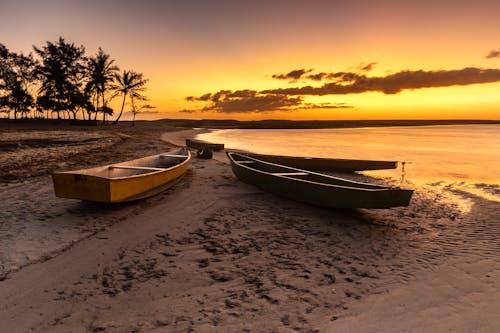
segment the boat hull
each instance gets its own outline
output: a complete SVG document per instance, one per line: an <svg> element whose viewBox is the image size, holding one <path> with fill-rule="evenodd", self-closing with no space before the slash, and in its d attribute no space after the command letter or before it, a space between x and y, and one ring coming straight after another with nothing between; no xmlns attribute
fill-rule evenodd
<svg viewBox="0 0 500 333"><path fill-rule="evenodd" d="M331 208L376 208L378 209L402 206L408 206L410 202L413 190L387 187L375 185L371 186L367 184L362 188L358 187L360 183L344 180L337 185L318 182L322 175L314 173L314 181L309 181L302 179L296 179L285 176L276 176L275 173L280 173L280 171L302 173L300 169L289 168L273 164L271 172L263 172L244 165L239 164L231 158L230 154L228 154L230 159L233 172L238 179L246 183L256 186L265 191L284 197L309 204L322 207ZM324 176L328 178L332 177Z"/></svg>
<svg viewBox="0 0 500 333"><path fill-rule="evenodd" d="M210 149L214 151L219 151L224 149L224 144L210 143L198 140L190 139L186 139L186 146L190 148L199 150Z"/></svg>
<svg viewBox="0 0 500 333"><path fill-rule="evenodd" d="M106 168L115 168L119 169L125 167L140 168L140 165L160 155L151 156L146 158L135 160L109 166L90 169L67 172L56 172L52 175L55 193L57 197L83 200L88 201L113 203L131 201L149 197L167 189L180 179L187 169L191 155L187 152L186 158L182 161L174 166L150 172L146 172L139 174L126 175L119 177L106 177L105 172ZM93 172L101 174L94 176Z"/></svg>

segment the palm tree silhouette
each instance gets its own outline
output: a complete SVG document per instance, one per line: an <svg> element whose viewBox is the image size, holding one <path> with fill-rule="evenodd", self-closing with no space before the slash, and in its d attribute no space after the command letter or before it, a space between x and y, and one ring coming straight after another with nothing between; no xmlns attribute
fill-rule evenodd
<svg viewBox="0 0 500 333"><path fill-rule="evenodd" d="M88 59L87 70L88 70L89 80L85 89L93 98L95 102L94 108L96 111L96 118L97 116L97 110L101 110L103 114L103 124L106 120L106 115L110 112L106 112L107 108L105 96L107 91L112 87L116 74L119 69L117 66L113 65L114 61L108 54L105 54L101 47L95 56ZM101 103L99 107L99 98Z"/></svg>
<svg viewBox="0 0 500 333"><path fill-rule="evenodd" d="M155 108L156 107L148 104L142 104L136 105L134 100L132 100L132 109L133 117L132 126L135 126L135 122L136 114L141 112L143 110L151 110ZM144 98L143 101L144 101L148 100Z"/></svg>
<svg viewBox="0 0 500 333"><path fill-rule="evenodd" d="M126 100L127 96L129 97L133 108L135 107L134 100L145 100L146 98L142 93L146 90L145 86L148 80L143 78L143 74L132 71L124 71L120 75L116 75L115 78L116 84L112 85L115 92L114 96L122 95L123 97L120 113L114 123L115 124L119 121L122 115Z"/></svg>
<svg viewBox="0 0 500 333"><path fill-rule="evenodd" d="M11 109L14 115L14 119L17 119L17 114L20 112L23 118L27 118L34 104L34 99L29 89L34 85L36 78L34 71L36 63L31 53L27 57L21 53L9 52L7 48L2 44L0 44L0 107L9 117Z"/></svg>
<svg viewBox="0 0 500 333"><path fill-rule="evenodd" d="M41 81L37 102L40 107L46 110L50 110L57 113L58 118L60 118L60 113L66 111L71 111L76 119L76 110L80 107L79 103L83 101L81 88L85 79L84 55L85 49L83 46L78 47L73 44L67 43L61 36L56 43L47 42L47 45L40 48L34 47L35 52L41 57L42 61L37 67L37 72Z"/></svg>

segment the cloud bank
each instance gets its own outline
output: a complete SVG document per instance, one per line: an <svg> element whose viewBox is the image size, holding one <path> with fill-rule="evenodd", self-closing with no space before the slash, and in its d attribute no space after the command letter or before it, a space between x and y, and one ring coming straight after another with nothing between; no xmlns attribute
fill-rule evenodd
<svg viewBox="0 0 500 333"><path fill-rule="evenodd" d="M235 91L225 90L221 90L217 92L205 94L199 97L190 96L185 99L188 101L208 102L210 103L198 111L208 111L226 113L262 112L285 111L324 108L347 108L352 107L341 103L336 104L326 103L317 104L304 102L303 96L297 96L291 97L284 94L274 94L264 93L254 90L239 90ZM190 113L195 110L182 110L181 112Z"/></svg>
<svg viewBox="0 0 500 333"><path fill-rule="evenodd" d="M468 67L463 69L455 70L423 71L424 70L411 71L407 70L380 77L369 77L362 74L346 72L328 73L321 73L309 75L309 79L318 81L329 80L333 80L333 82L328 82L319 87L308 86L265 90L260 92L264 94L293 95L315 95L319 96L326 95L333 95L354 94L368 92L381 92L385 94L395 94L405 90L454 86L461 85L467 85L483 83L491 83L500 81L500 69L485 69Z"/></svg>
<svg viewBox="0 0 500 333"><path fill-rule="evenodd" d="M314 73L312 69L297 69L284 74L273 74L273 78L279 80L288 80L292 83L302 80L309 80L315 82L315 86L309 85L285 88L269 89L259 91L247 89L234 91L230 90L221 90L217 92L204 94L198 97L192 96L187 97L186 101L197 102L202 102L206 104L201 110L184 110L181 112L209 111L227 113L287 111L310 109L354 108L344 103L307 103L306 96L319 96L357 94L368 92L379 92L385 94L396 94L406 90L455 86L500 82L500 69L487 69L471 67L454 70L436 70L432 71L418 70L405 70L384 76L368 76L362 72L369 72L377 63L373 62L368 64L357 67L360 72L322 72ZM491 51L488 57L500 57L500 51Z"/></svg>

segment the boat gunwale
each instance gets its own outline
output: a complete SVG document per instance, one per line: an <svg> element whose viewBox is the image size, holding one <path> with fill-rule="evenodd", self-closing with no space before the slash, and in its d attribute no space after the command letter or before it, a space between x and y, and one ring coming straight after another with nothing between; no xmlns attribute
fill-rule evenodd
<svg viewBox="0 0 500 333"><path fill-rule="evenodd" d="M231 160L233 162L238 165L238 166L254 172L265 174L270 176L282 178L310 184L324 186L324 187L341 188L358 191L360 190L368 192L400 191L413 191L412 189L408 189L396 187L387 186L383 185L375 185L341 178L319 173L301 169L291 167L282 165L260 160L247 155L235 152L227 152L227 154ZM240 164L232 158L233 153L234 154L246 157L261 163L275 166L282 167L296 171L319 176L332 179L350 182L351 183L363 185L375 186L380 187L374 189L359 187L329 184L321 183L305 179L291 177L291 176L273 174L273 173L252 168L244 164Z"/></svg>
<svg viewBox="0 0 500 333"><path fill-rule="evenodd" d="M264 154L252 153L247 153L249 154L244 156L254 157L251 155L268 157L285 158L289 158L297 160L309 160L328 161L351 162L361 162L374 163L372 162L379 163L377 162L384 163L393 163L397 166L397 165L402 162L393 160L372 160L358 159L338 158L316 157L301 156L279 155ZM271 163L273 162L268 162ZM363 170L358 170L361 171Z"/></svg>
<svg viewBox="0 0 500 333"><path fill-rule="evenodd" d="M136 159L103 166L100 166L92 168L82 169L71 171L54 172L53 174L68 174L81 175L86 177L90 177L110 181L140 178L157 174L173 170L180 167L189 162L191 158L191 154L189 150L187 151L186 159L180 163L170 167L159 170L151 170L151 172L147 172L134 175L127 176L113 177L108 177L90 174L81 173L81 171L86 171L94 169L99 169L104 167L109 168L120 164L132 162L138 160L144 159L144 157ZM161 153L155 155L147 156L150 158L156 158L166 153ZM122 166L127 166L126 164Z"/></svg>

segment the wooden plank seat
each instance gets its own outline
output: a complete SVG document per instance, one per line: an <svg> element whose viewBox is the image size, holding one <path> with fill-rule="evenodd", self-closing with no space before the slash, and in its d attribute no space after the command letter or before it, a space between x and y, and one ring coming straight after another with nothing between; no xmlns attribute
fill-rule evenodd
<svg viewBox="0 0 500 333"><path fill-rule="evenodd" d="M171 154L167 154L165 155L160 155L160 157L172 157L187 158L187 155Z"/></svg>
<svg viewBox="0 0 500 333"><path fill-rule="evenodd" d="M156 171L165 170L165 168L148 167L142 166L109 166L109 168L125 169L138 170L147 170Z"/></svg>
<svg viewBox="0 0 500 333"><path fill-rule="evenodd" d="M302 172L282 172L278 173L272 173L273 175L282 176L296 176L309 175L308 173Z"/></svg>

